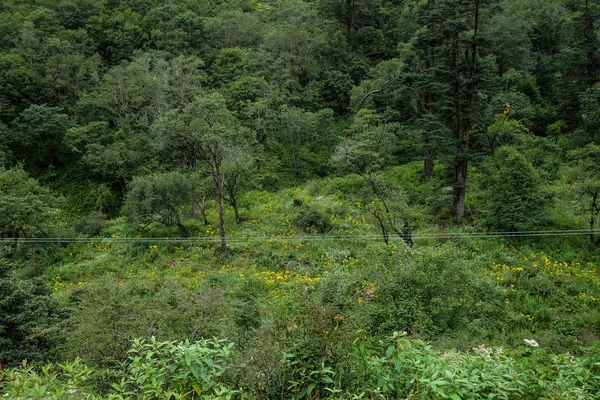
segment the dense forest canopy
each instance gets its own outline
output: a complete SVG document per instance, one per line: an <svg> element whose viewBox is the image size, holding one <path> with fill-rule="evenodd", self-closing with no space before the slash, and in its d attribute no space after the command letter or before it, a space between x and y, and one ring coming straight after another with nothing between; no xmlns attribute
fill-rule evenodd
<svg viewBox="0 0 600 400"><path fill-rule="evenodd" d="M469 165L480 166L501 146L510 145L525 153L535 147L545 149L545 158L558 157L598 140L599 106L598 4L594 1L458 1L217 1L3 1L1 10L0 55L0 116L4 167L20 164L32 176L66 195L76 210L83 212L94 209L117 216L129 182L136 176L176 169L191 174L199 171L203 164L185 154L172 152L160 127L166 118L193 103L196 98L221 94L225 107L239 125L250 132L246 140L258 165L254 186L271 189L317 176L324 177L337 171L331 161L332 152L346 138L369 137L364 126L350 133L360 110L372 110L372 124L390 136L381 167L422 160L424 178L433 176L435 162L443 164L444 179L453 187L452 214L461 219L465 213ZM557 173L541 159L543 174Z"/></svg>
<svg viewBox="0 0 600 400"><path fill-rule="evenodd" d="M600 212L600 1L587 0L0 0L0 393L17 398L326 398L532 398L600 398L597 342L600 338L599 222ZM473 371L495 377L486 387ZM185 242L167 242L174 237L196 238ZM41 367L46 362L67 362L59 366ZM23 360L34 364L11 370Z"/></svg>

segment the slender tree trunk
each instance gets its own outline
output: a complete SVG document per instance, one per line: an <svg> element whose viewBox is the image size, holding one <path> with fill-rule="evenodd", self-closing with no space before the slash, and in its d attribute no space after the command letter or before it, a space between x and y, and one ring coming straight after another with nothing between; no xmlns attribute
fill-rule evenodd
<svg viewBox="0 0 600 400"><path fill-rule="evenodd" d="M180 229L183 234L183 235L187 236L189 234L189 230L184 226L182 222L176 207L169 207L172 209L175 216L175 222L176 226Z"/></svg>
<svg viewBox="0 0 600 400"><path fill-rule="evenodd" d="M464 218L467 178L468 159L469 143L469 130L465 129L460 131L456 146L457 158L454 171L454 194L453 209L455 218Z"/></svg>
<svg viewBox="0 0 600 400"><path fill-rule="evenodd" d="M595 229L596 217L598 210L597 199L598 201L598 194L597 192L593 194L591 207L590 222L589 226L590 228L590 235L589 233L590 241L594 244L598 243L596 242L595 235L594 231Z"/></svg>
<svg viewBox="0 0 600 400"><path fill-rule="evenodd" d="M192 190L192 215L195 216L197 215L198 211L198 206L197 191L195 185L194 186Z"/></svg>
<svg viewBox="0 0 600 400"><path fill-rule="evenodd" d="M434 169L433 152L429 147L429 140L427 137L425 141L424 160L423 176L425 179L429 179L433 177Z"/></svg>
<svg viewBox="0 0 600 400"><path fill-rule="evenodd" d="M402 238L409 247L413 247L414 243L412 237L412 233L411 235L410 229L406 228L408 229L404 229L402 236Z"/></svg>
<svg viewBox="0 0 600 400"><path fill-rule="evenodd" d="M201 214L203 219L204 225L211 225L211 224L207 217L206 212L206 197L205 193L202 193L201 195L202 199L200 209Z"/></svg>
<svg viewBox="0 0 600 400"><path fill-rule="evenodd" d="M380 226L385 244L388 245L389 243L389 234L386 227L385 228L385 224L382 218L379 214L375 213L374 214L374 215L378 221Z"/></svg>
<svg viewBox="0 0 600 400"><path fill-rule="evenodd" d="M221 166L218 161L215 165L214 174L213 176L215 185L215 189L218 200L219 224L220 229L221 249L221 254L227 254L226 233L225 229L224 210L224 202L222 186L222 181Z"/></svg>
<svg viewBox="0 0 600 400"><path fill-rule="evenodd" d="M236 224L240 224L241 220L239 213L237 199L236 197L233 193L229 195L231 200L230 203L234 211L235 216Z"/></svg>

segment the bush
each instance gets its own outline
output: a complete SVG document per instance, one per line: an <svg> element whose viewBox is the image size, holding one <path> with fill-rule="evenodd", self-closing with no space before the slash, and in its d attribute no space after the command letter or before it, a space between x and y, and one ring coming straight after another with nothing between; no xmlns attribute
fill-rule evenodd
<svg viewBox="0 0 600 400"><path fill-rule="evenodd" d="M75 231L89 237L98 236L107 223L106 215L98 211L94 211L84 218L79 219L75 222L74 227Z"/></svg>
<svg viewBox="0 0 600 400"><path fill-rule="evenodd" d="M412 257L395 261L396 265L378 273L382 277L372 282L371 297L365 301L366 312L370 315L373 329L379 332L389 334L394 331L403 331L429 337L449 332L472 331L483 337L488 336L499 329L507 318L503 295L491 280L482 275L484 268L451 245L447 245L437 249L419 249Z"/></svg>
<svg viewBox="0 0 600 400"><path fill-rule="evenodd" d="M125 281L110 277L96 278L94 282L73 287L71 300L74 305L69 320L70 330L67 335L67 353L71 357L79 357L92 365L108 366L113 367L123 360L132 339L138 337L148 339L153 335L163 340L180 340L187 338L194 340L199 337L215 336L225 331L232 332L229 319L223 318L224 314L231 314L231 309L220 289L209 287L209 283L194 289L188 288L164 277L155 280L139 275Z"/></svg>
<svg viewBox="0 0 600 400"><path fill-rule="evenodd" d="M10 272L3 276L0 272L0 366L11 366L18 365L22 360L39 361L46 361L57 358L61 337L59 325L62 315L56 301L50 296L50 292L42 280L22 279L15 272Z"/></svg>
<svg viewBox="0 0 600 400"><path fill-rule="evenodd" d="M153 337L148 341L141 339L135 339L129 352L128 363L120 382L112 385L120 398L127 399L134 397L164 399L180 399L195 398L195 394L200 399L232 399L237 392L223 384L223 376L231 366L232 350L233 344L227 344L224 340L214 339L203 339L193 342L186 341L180 342L159 342Z"/></svg>
<svg viewBox="0 0 600 400"><path fill-rule="evenodd" d="M174 172L160 173L142 177L135 177L129 186L129 191L126 196L123 208L123 214L127 216L130 221L140 227L147 226L155 222L159 223L165 226L176 226L185 234L189 231L182 223L180 210L191 198L191 182L184 174Z"/></svg>
<svg viewBox="0 0 600 400"><path fill-rule="evenodd" d="M324 233L330 231L333 227L330 216L324 212L312 207L300 211L297 220L297 226L304 231L308 233Z"/></svg>

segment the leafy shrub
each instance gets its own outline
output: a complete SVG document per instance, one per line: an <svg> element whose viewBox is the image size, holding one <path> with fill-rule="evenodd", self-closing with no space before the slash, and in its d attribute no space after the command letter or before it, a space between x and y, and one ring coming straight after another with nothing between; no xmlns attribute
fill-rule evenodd
<svg viewBox="0 0 600 400"><path fill-rule="evenodd" d="M188 230L182 223L180 210L188 201L191 195L191 181L184 175L177 172L168 172L142 177L135 177L129 186L129 191L126 196L122 212L136 225L143 227L155 222L159 223L165 226L176 226L185 234Z"/></svg>
<svg viewBox="0 0 600 400"><path fill-rule="evenodd" d="M96 399L97 397L90 394L93 370L77 360L63 364L48 364L38 370L24 361L19 368L0 370L0 394L11 399L45 399L52 400L56 399L67 400Z"/></svg>
<svg viewBox="0 0 600 400"><path fill-rule="evenodd" d="M103 228L107 225L107 221L106 216L102 212L97 211L90 213L87 217L79 219L75 222L74 227L75 231L77 232L91 237L99 235Z"/></svg>
<svg viewBox="0 0 600 400"><path fill-rule="evenodd" d="M20 165L10 170L0 166L0 237L28 237L40 235L46 232L50 226L58 220L60 210L55 207L62 201L52 195L49 190L41 186L37 180L30 178Z"/></svg>
<svg viewBox="0 0 600 400"><path fill-rule="evenodd" d="M371 298L364 311L371 315L372 327L377 331L387 333L402 330L428 336L454 331L472 330L483 336L491 334L506 320L504 300L501 291L488 279L482 276L482 266L475 261L469 261L462 252L450 244L437 249L419 249L412 257L395 261L396 265L378 274L385 274L372 283L372 292L378 298Z"/></svg>
<svg viewBox="0 0 600 400"><path fill-rule="evenodd" d="M0 366L11 366L18 365L24 359L40 361L45 361L56 358L58 354L58 346L61 340L59 322L63 316L56 301L50 296L50 292L42 280L34 279L23 279L13 272L9 272L4 277L0 272Z"/></svg>
<svg viewBox="0 0 600 400"><path fill-rule="evenodd" d="M220 289L209 287L209 283L196 288L189 288L168 279L153 280L140 276L135 276L132 280L124 281L110 277L98 278L93 282L74 286L71 295L73 306L69 320L69 331L67 337L67 353L72 357L78 356L92 365L100 365L113 367L123 360L132 338L140 337L147 339L154 335L162 340L181 340L185 338L195 339L202 336L215 336L226 330L225 326L232 322L222 317L230 312L230 308ZM93 342L88 341L90 337L94 338Z"/></svg>
<svg viewBox="0 0 600 400"><path fill-rule="evenodd" d="M195 394L201 399L232 399L237 392L223 383L223 376L231 366L232 350L233 344L227 344L225 340L213 339L203 339L193 342L186 341L180 342L158 342L153 336L148 342L142 339L135 339L129 353L127 364L120 382L112 385L115 390L121 398L131 398L182 399L195 398Z"/></svg>
<svg viewBox="0 0 600 400"><path fill-rule="evenodd" d="M304 231L308 233L315 233L313 232L324 233L330 231L333 227L330 216L324 212L317 209L313 207L311 207L300 211L297 220L297 226Z"/></svg>

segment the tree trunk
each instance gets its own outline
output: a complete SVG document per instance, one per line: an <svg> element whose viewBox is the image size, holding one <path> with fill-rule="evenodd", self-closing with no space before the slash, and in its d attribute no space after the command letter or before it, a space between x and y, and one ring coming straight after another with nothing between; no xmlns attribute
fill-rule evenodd
<svg viewBox="0 0 600 400"><path fill-rule="evenodd" d="M456 125L455 150L454 187L453 212L456 219L464 218L467 176L469 145L469 140L471 121L470 114L476 87L475 81L477 66L477 44L479 27L480 7L481 0L474 0L473 21L473 35L470 52L466 51L466 61L470 61L469 81L466 85L466 105L456 107L458 112Z"/></svg>
<svg viewBox="0 0 600 400"><path fill-rule="evenodd" d="M188 236L189 232L189 231L183 224L180 217L176 207L169 207L172 209L175 216L175 223L176 225L180 230L183 234L183 235Z"/></svg>
<svg viewBox="0 0 600 400"><path fill-rule="evenodd" d="M237 201L237 197L236 199L235 195L231 194L230 197L231 200L230 203L234 211L235 216L236 224L240 224L241 220L239 213Z"/></svg>
<svg viewBox="0 0 600 400"><path fill-rule="evenodd" d="M389 243L389 234L385 226L385 224L383 220L379 214L375 213L374 215L378 221L380 226L385 244L388 245Z"/></svg>
<svg viewBox="0 0 600 400"><path fill-rule="evenodd" d="M597 242L595 238L595 234L594 229L595 231L596 216L599 209L598 208L597 202L598 198L598 193L594 193L592 197L591 211L590 218L590 222L589 226L590 228L590 232L589 234L590 240L593 244L597 244Z"/></svg>
<svg viewBox="0 0 600 400"><path fill-rule="evenodd" d="M427 147L429 143L426 140L426 147L424 153L424 161L423 176L425 179L429 179L433 177L434 169L434 163L433 159L432 150Z"/></svg>
<svg viewBox="0 0 600 400"><path fill-rule="evenodd" d="M467 175L468 161L467 157L468 147L468 130L464 136L458 140L466 143L457 145L458 159L455 166L454 173L454 187L453 210L455 218L459 219L464 217L465 209L466 186L467 180Z"/></svg>
<svg viewBox="0 0 600 400"><path fill-rule="evenodd" d="M225 230L224 209L224 201L222 187L222 180L221 167L220 163L216 163L213 177L215 185L215 189L218 200L219 224L220 229L221 249L221 254L227 254L226 234Z"/></svg>
<svg viewBox="0 0 600 400"><path fill-rule="evenodd" d="M205 193L202 193L202 200L200 210L201 214L203 219L204 225L211 225L211 224L207 217L206 212L206 197Z"/></svg>
<svg viewBox="0 0 600 400"><path fill-rule="evenodd" d="M195 216L197 215L198 209L197 191L194 184L194 186L192 192L192 215Z"/></svg>
<svg viewBox="0 0 600 400"><path fill-rule="evenodd" d="M393 228L396 233L409 247L413 247L414 243L412 238L411 229L409 225L408 227L405 223L405 226L401 229L403 230L398 230L397 228ZM394 226L393 222L391 226Z"/></svg>

